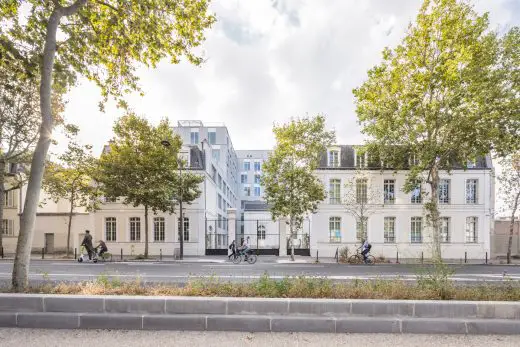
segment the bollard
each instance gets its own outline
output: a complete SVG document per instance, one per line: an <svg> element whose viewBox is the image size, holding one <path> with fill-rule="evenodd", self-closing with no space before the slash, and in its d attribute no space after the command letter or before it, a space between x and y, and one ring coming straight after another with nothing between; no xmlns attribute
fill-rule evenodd
<svg viewBox="0 0 520 347"><path fill-rule="evenodd" d="M397 250L396 255L396 264L399 264L399 254Z"/></svg>
<svg viewBox="0 0 520 347"><path fill-rule="evenodd" d="M42 259L44 259L45 248L42 248Z"/></svg>
<svg viewBox="0 0 520 347"><path fill-rule="evenodd" d="M464 263L467 263L467 250L465 253Z"/></svg>
<svg viewBox="0 0 520 347"><path fill-rule="evenodd" d="M3 260L4 256L4 248L2 247L0 249L1 253L1 257Z"/></svg>
<svg viewBox="0 0 520 347"><path fill-rule="evenodd" d="M316 258L316 263L320 262L319 261L319 252L317 249Z"/></svg>
<svg viewBox="0 0 520 347"><path fill-rule="evenodd" d="M424 260L423 250L421 253L421 264L423 264Z"/></svg>
<svg viewBox="0 0 520 347"><path fill-rule="evenodd" d="M339 247L338 247L335 254L335 258L337 263L339 263Z"/></svg>
<svg viewBox="0 0 520 347"><path fill-rule="evenodd" d="M74 259L77 259L77 248L74 248Z"/></svg>
<svg viewBox="0 0 520 347"><path fill-rule="evenodd" d="M485 263L486 264L488 264L488 252L486 252Z"/></svg>
<svg viewBox="0 0 520 347"><path fill-rule="evenodd" d="M120 260L123 261L123 250L121 247L120 256Z"/></svg>
<svg viewBox="0 0 520 347"><path fill-rule="evenodd" d="M162 261L162 249L160 249L160 261Z"/></svg>

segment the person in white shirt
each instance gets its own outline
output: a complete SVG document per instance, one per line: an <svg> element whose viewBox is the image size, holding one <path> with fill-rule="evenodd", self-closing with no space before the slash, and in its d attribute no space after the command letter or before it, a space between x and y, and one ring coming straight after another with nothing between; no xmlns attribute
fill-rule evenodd
<svg viewBox="0 0 520 347"><path fill-rule="evenodd" d="M248 236L246 240L245 238L242 244L242 245L239 250L245 254L245 260L247 260L248 254L249 250L250 252L249 242L249 238Z"/></svg>

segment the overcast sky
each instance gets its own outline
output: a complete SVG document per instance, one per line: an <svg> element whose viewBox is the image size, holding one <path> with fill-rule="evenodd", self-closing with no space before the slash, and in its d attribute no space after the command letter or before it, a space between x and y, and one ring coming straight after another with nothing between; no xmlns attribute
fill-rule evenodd
<svg viewBox="0 0 520 347"><path fill-rule="evenodd" d="M347 144L361 143L363 139L356 122L353 102L352 89L361 84L366 76L366 71L380 61L380 53L385 46L393 47L401 40L410 21L414 20L422 1L415 0L214 0L211 7L219 20L208 33L204 48L207 61L202 67L194 67L185 62L178 65L160 64L156 70L141 70L140 75L145 97L130 97L129 104L140 114L157 123L162 117L168 117L172 123L186 119L196 119L205 122L223 122L228 126L235 149L270 149L274 143L271 129L274 122L283 122L293 117L322 113L326 115L328 127L336 129L338 143ZM100 100L99 89L85 81L70 92L65 114L67 120L80 126L82 142L93 144L97 155L103 146L111 137L113 123L122 113L109 104L105 114L98 111L97 104ZM475 7L479 13L490 11L491 26L502 31L520 22L520 0L474 0Z"/></svg>

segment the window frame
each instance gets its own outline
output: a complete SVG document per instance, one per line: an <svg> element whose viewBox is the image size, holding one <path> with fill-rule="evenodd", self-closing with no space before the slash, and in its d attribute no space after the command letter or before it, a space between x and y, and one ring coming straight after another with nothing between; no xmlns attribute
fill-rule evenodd
<svg viewBox="0 0 520 347"><path fill-rule="evenodd" d="M329 179L329 204L331 204L336 205L341 204L341 179L336 178L333 178Z"/></svg>
<svg viewBox="0 0 520 347"><path fill-rule="evenodd" d="M410 198L410 203L413 204L422 204L423 201L422 196L422 182L419 180L417 180L416 183L414 190L412 190ZM419 189L419 193L418 197L414 195L416 189Z"/></svg>
<svg viewBox="0 0 520 347"><path fill-rule="evenodd" d="M445 205L446 204L450 204L451 200L450 194L451 188L451 180L449 179L442 179L439 181L438 192L438 203L441 204ZM442 190L446 190L446 196L443 196L443 199L441 199L441 193L444 191Z"/></svg>
<svg viewBox="0 0 520 347"><path fill-rule="evenodd" d="M478 203L479 196L478 192L479 180L478 178L469 178L465 180L465 204L472 205L477 205ZM470 182L474 182L474 190L473 199L469 199L468 190Z"/></svg>
<svg viewBox="0 0 520 347"><path fill-rule="evenodd" d="M449 217L440 217L439 221L439 225L440 231L439 229L440 241L442 243L451 243L451 229L450 231L451 218Z"/></svg>
<svg viewBox="0 0 520 347"><path fill-rule="evenodd" d="M329 243L341 243L342 238L341 235L341 217L337 216L330 216L329 219Z"/></svg>
<svg viewBox="0 0 520 347"><path fill-rule="evenodd" d="M266 238L266 229L265 225L261 224L259 224L257 228L257 239L260 240L265 240Z"/></svg>
<svg viewBox="0 0 520 347"><path fill-rule="evenodd" d="M153 218L153 222L154 242L165 242L165 238L166 222L164 217L158 216Z"/></svg>
<svg viewBox="0 0 520 347"><path fill-rule="evenodd" d="M340 167L340 151L335 149L329 150L327 160L328 167L332 167L335 168Z"/></svg>
<svg viewBox="0 0 520 347"><path fill-rule="evenodd" d="M360 218L356 219L356 237L357 241L366 240L368 239L368 217L362 217L364 218ZM364 223L364 231L362 235L360 229L360 227L362 224L360 223Z"/></svg>
<svg viewBox="0 0 520 347"><path fill-rule="evenodd" d="M384 199L383 203L386 204L395 204L396 200L396 192L395 194L396 188L395 190L396 180L394 179L384 179L383 182L383 191ZM390 189L391 186L392 190L392 197L390 198L389 199Z"/></svg>
<svg viewBox="0 0 520 347"><path fill-rule="evenodd" d="M466 216L465 227L465 243L471 244L475 244L478 243L478 221L479 221L477 216L468 216L467 218ZM469 230L471 225L473 226L473 230ZM469 234L472 233L472 235Z"/></svg>
<svg viewBox="0 0 520 347"><path fill-rule="evenodd" d="M355 184L356 182L356 203L361 204L367 204L368 202L368 179L364 178L357 178Z"/></svg>
<svg viewBox="0 0 520 347"><path fill-rule="evenodd" d="M383 221L384 223L384 243L387 244L395 244L396 242L396 231L395 233L396 225L396 217L394 216L385 216ZM389 227L391 224L391 231Z"/></svg>
<svg viewBox="0 0 520 347"><path fill-rule="evenodd" d="M117 242L117 218L115 217L109 216L111 217L105 217L104 220L105 241L108 242ZM110 222L110 228L108 227Z"/></svg>
<svg viewBox="0 0 520 347"><path fill-rule="evenodd" d="M415 216L416 217L411 217L410 224L410 243L415 244L422 244L423 242L423 219L424 218ZM417 230L417 226L419 226L419 230Z"/></svg>
<svg viewBox="0 0 520 347"><path fill-rule="evenodd" d="M185 216L183 216L184 220L183 231L184 242L189 242L190 235L189 231L190 225L189 217ZM178 217L177 220L178 221L177 237L178 242L180 242L179 236L180 230L180 217Z"/></svg>

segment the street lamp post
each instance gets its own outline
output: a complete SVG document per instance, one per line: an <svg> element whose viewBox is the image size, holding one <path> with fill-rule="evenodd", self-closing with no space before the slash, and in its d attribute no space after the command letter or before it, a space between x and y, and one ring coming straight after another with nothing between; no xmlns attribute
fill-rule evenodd
<svg viewBox="0 0 520 347"><path fill-rule="evenodd" d="M179 257L181 261L183 259L184 229L183 203L183 192L182 169L182 162L181 158L177 158L177 162L179 170L179 193L178 197L179 207L179 230L180 252ZM166 139L161 141L161 143L164 147L169 148L171 147L171 143Z"/></svg>

